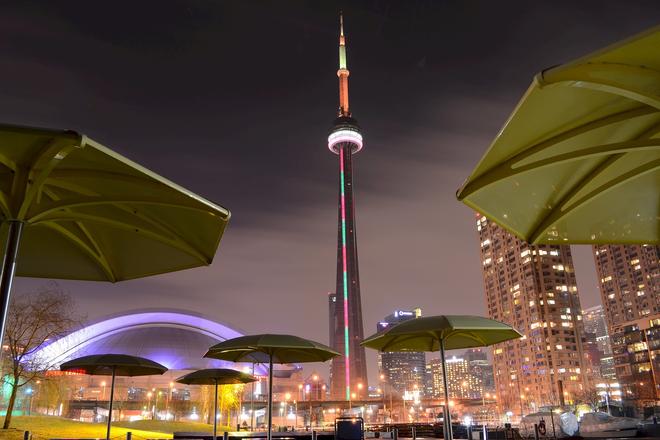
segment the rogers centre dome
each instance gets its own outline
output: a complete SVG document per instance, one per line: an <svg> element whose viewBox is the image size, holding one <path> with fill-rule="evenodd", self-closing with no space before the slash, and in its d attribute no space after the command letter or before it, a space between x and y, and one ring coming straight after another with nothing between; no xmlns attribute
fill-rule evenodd
<svg viewBox="0 0 660 440"><path fill-rule="evenodd" d="M193 370L205 368L236 368L243 365L212 359L202 358L208 348L224 340L242 336L238 331L194 313L184 311L162 310L149 310L147 311L134 311L97 320L50 343L34 353L34 356L44 360L50 365L57 365L78 357L95 354L111 353L135 355L150 359L165 366L170 370ZM267 370L256 366L255 374L265 374Z"/></svg>

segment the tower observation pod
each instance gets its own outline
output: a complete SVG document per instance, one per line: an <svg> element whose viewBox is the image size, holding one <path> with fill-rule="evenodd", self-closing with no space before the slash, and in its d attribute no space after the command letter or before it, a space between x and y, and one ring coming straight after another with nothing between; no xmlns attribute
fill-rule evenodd
<svg viewBox="0 0 660 440"><path fill-rule="evenodd" d="M353 117L349 109L348 81L349 71L347 67L346 42L343 26L343 17L340 13L339 58L339 68L337 72L339 80L339 103L338 114L328 135L328 149L339 156L338 244L337 249L337 270L335 311L330 323L332 347L343 355L332 360L330 378L332 398L338 400L360 400L367 397L367 373L364 347L359 344L363 339L363 329L355 222L355 210L353 194L353 169L352 156L363 148L363 140L358 123Z"/></svg>

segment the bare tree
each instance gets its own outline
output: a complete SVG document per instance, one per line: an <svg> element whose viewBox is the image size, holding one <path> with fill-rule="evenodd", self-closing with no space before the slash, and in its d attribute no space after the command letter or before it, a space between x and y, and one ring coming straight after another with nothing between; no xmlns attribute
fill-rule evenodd
<svg viewBox="0 0 660 440"><path fill-rule="evenodd" d="M50 283L32 293L14 297L11 302L5 330L3 361L7 366L8 372L6 381L11 388L11 392L3 427L5 429L9 428L18 390L41 377L45 371L58 367L50 364L48 360L37 357L37 351L49 341L61 337L81 322L82 317L76 316L73 299L55 283Z"/></svg>
<svg viewBox="0 0 660 440"><path fill-rule="evenodd" d="M590 406L593 411L597 411L602 400L601 396L598 389L594 386L587 386L575 396L578 403L583 403Z"/></svg>

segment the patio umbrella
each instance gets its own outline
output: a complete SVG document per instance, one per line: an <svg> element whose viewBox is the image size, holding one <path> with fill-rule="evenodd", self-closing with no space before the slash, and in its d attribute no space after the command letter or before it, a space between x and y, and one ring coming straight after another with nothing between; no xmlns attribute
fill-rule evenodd
<svg viewBox="0 0 660 440"><path fill-rule="evenodd" d="M521 337L520 333L506 324L490 319L477 316L451 315L441 315L417 318L405 321L386 330L366 338L361 344L364 346L386 352L411 351L415 352L426 351L440 351L443 376L444 398L445 438L452 440L451 419L450 421L448 384L446 375L445 350L487 346Z"/></svg>
<svg viewBox="0 0 660 440"><path fill-rule="evenodd" d="M254 376L249 375L236 370L220 368L221 369L205 369L196 371L178 378L176 382L184 384L195 385L214 385L214 410L213 439L215 440L217 431L217 409L218 385L231 384L243 384L253 382L257 380Z"/></svg>
<svg viewBox="0 0 660 440"><path fill-rule="evenodd" d="M4 251L0 281L0 341L4 335L5 320L14 273L20 276L116 282L211 264L230 215L227 210L210 202L129 160L83 135L70 131L41 129L0 124L0 235Z"/></svg>
<svg viewBox="0 0 660 440"><path fill-rule="evenodd" d="M283 334L261 334L238 337L224 341L211 347L204 357L213 358L236 362L269 363L268 421L267 439L272 440L272 396L273 374L273 364L316 362L324 362L340 354L325 345L296 336Z"/></svg>
<svg viewBox="0 0 660 440"><path fill-rule="evenodd" d="M77 358L61 364L60 371L69 371L81 373L89 375L111 375L112 377L106 436L106 440L109 440L111 427L115 379L116 376L132 376L163 375L168 369L162 365L147 359L131 355L117 354L98 354Z"/></svg>
<svg viewBox="0 0 660 440"><path fill-rule="evenodd" d="M660 244L660 50L660 26L567 64L545 70L538 74L518 105L481 160L457 193L457 198L522 239L534 244Z"/></svg>

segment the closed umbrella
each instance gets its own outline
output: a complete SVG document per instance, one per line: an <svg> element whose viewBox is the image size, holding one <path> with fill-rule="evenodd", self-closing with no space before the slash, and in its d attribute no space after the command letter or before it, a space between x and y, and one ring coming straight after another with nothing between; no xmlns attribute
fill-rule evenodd
<svg viewBox="0 0 660 440"><path fill-rule="evenodd" d="M296 336L283 334L261 334L238 337L224 341L211 347L204 357L213 358L236 362L269 363L268 422L267 440L272 440L272 396L273 374L273 364L316 362L324 362L341 354L322 344Z"/></svg>
<svg viewBox="0 0 660 440"><path fill-rule="evenodd" d="M178 378L176 381L183 384L196 385L214 385L214 408L213 439L216 440L217 428L217 415L218 385L231 384L243 384L253 382L257 380L254 376L249 375L236 370L220 368L221 369L204 369L193 372Z"/></svg>
<svg viewBox="0 0 660 440"><path fill-rule="evenodd" d="M85 136L72 131L40 129L0 124L0 235L4 249L0 286L0 341L4 335L4 327L14 273L20 276L117 282L211 264L230 215L228 211L150 171Z"/></svg>
<svg viewBox="0 0 660 440"><path fill-rule="evenodd" d="M537 75L511 116L457 194L458 199L527 242L534 244L660 244L660 49L660 26L648 31L567 64L545 70Z"/></svg>
<svg viewBox="0 0 660 440"><path fill-rule="evenodd" d="M451 422L449 410L449 397L446 373L445 350L487 346L522 337L520 333L508 325L494 320L477 316L453 315L442 315L417 318L406 321L366 338L361 345L384 352L411 351L415 352L426 351L440 351L443 376L444 395L444 428L446 432L445 438L452 440Z"/></svg>
<svg viewBox="0 0 660 440"><path fill-rule="evenodd" d="M168 369L162 365L147 359L131 355L117 354L98 354L77 358L64 363L60 367L61 371L69 371L81 373L89 375L111 375L112 377L106 436L106 440L109 440L111 427L115 379L116 376L131 376L163 375Z"/></svg>

